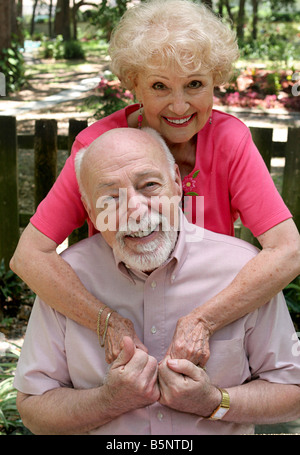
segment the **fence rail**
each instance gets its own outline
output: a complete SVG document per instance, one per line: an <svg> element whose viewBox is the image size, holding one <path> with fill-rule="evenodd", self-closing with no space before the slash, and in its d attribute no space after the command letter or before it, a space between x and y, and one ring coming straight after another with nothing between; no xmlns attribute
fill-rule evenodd
<svg viewBox="0 0 300 455"><path fill-rule="evenodd" d="M17 125L15 117L3 116L0 120L0 257L4 259L7 266L18 242L20 229L28 224L31 214L27 213L19 213L18 202L18 148L34 150L35 161L34 168L34 198L36 207L49 191L57 176L57 156L58 150L66 150L70 153L71 147L77 134L87 126L87 120L70 119L68 135L58 135L56 119L35 120L35 135L25 135L17 134ZM250 129L254 140L269 170L271 169L271 158L276 157L285 157L285 163L282 192L282 196L294 216L295 222L300 230L300 128L288 128L287 142L273 142L273 128L264 128L254 127ZM255 243L251 234L243 227L236 232L238 236ZM84 235L81 229L74 231L68 242L73 243L85 235L85 228L83 228Z"/></svg>

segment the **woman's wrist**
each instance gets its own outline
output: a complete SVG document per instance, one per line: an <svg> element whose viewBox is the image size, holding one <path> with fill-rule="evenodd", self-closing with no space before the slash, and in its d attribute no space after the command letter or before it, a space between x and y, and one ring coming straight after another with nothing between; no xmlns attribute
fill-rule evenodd
<svg viewBox="0 0 300 455"><path fill-rule="evenodd" d="M116 312L104 304L100 309L98 313L97 324L97 333L100 346L103 347L105 346L105 342L107 331L110 324L111 326L112 320L112 315Z"/></svg>

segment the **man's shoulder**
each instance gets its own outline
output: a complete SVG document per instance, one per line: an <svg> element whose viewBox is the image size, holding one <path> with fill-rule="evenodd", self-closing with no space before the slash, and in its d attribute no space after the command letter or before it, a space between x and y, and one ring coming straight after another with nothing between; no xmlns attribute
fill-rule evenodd
<svg viewBox="0 0 300 455"><path fill-rule="evenodd" d="M90 267L101 258L101 262L103 262L103 259L108 260L109 258L113 258L112 251L111 249L105 241L100 233L80 241L77 243L69 247L61 253L61 257L75 269L84 269L89 266Z"/></svg>
<svg viewBox="0 0 300 455"><path fill-rule="evenodd" d="M259 251L255 246L239 238L214 232L189 223L188 224L188 230L186 236L186 242L190 244L191 250L194 250L195 254L201 254L205 249L213 252L219 256L224 256L224 260L231 258L238 258L243 261L247 261L256 256Z"/></svg>

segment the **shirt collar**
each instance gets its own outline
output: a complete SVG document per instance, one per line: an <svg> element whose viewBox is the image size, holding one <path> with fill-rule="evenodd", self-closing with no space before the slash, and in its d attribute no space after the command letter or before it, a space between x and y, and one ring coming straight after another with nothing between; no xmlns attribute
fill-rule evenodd
<svg viewBox="0 0 300 455"><path fill-rule="evenodd" d="M185 217L181 209L180 210L179 217L180 227L175 247L168 260L155 271L162 269L170 264L173 268L172 275L176 275L184 263L186 259L188 253L189 247L189 243L187 240L187 233L193 231L193 225L190 224ZM131 281L135 284L135 276L145 280L151 275L131 269L115 254L113 253L118 270Z"/></svg>

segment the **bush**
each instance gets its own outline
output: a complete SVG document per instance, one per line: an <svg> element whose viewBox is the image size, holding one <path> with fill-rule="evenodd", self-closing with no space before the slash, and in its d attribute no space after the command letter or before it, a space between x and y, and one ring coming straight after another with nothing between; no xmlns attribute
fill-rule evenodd
<svg viewBox="0 0 300 455"><path fill-rule="evenodd" d="M42 41L41 52L41 57L46 59L53 58L57 60L62 59L84 59L85 55L84 51L80 42L74 40L68 41L63 41L62 35L58 35L55 40L50 40L45 37Z"/></svg>
<svg viewBox="0 0 300 455"><path fill-rule="evenodd" d="M74 41L68 41L64 42L64 58L67 59L83 59L85 58L85 54L80 42L76 41L72 40Z"/></svg>
<svg viewBox="0 0 300 455"><path fill-rule="evenodd" d="M105 77L102 77L98 86L95 91L94 95L90 96L88 100L85 103L85 107L96 110L94 116L97 119L102 118L111 114L125 107L133 102L133 95L127 90L122 89L121 85L119 80L115 79L113 75L108 71L105 72Z"/></svg>
<svg viewBox="0 0 300 455"><path fill-rule="evenodd" d="M22 422L16 406L16 400L17 392L13 385L14 373L21 349L15 345L15 349L11 352L6 353L5 358L1 358L0 377L0 435L27 435L31 433L25 428Z"/></svg>
<svg viewBox="0 0 300 455"><path fill-rule="evenodd" d="M0 70L5 76L6 90L6 94L12 93L17 91L22 88L26 81L25 74L25 66L23 57L19 48L19 44L17 42L13 42L11 48L7 49L2 49L0 52L1 56L0 61Z"/></svg>

